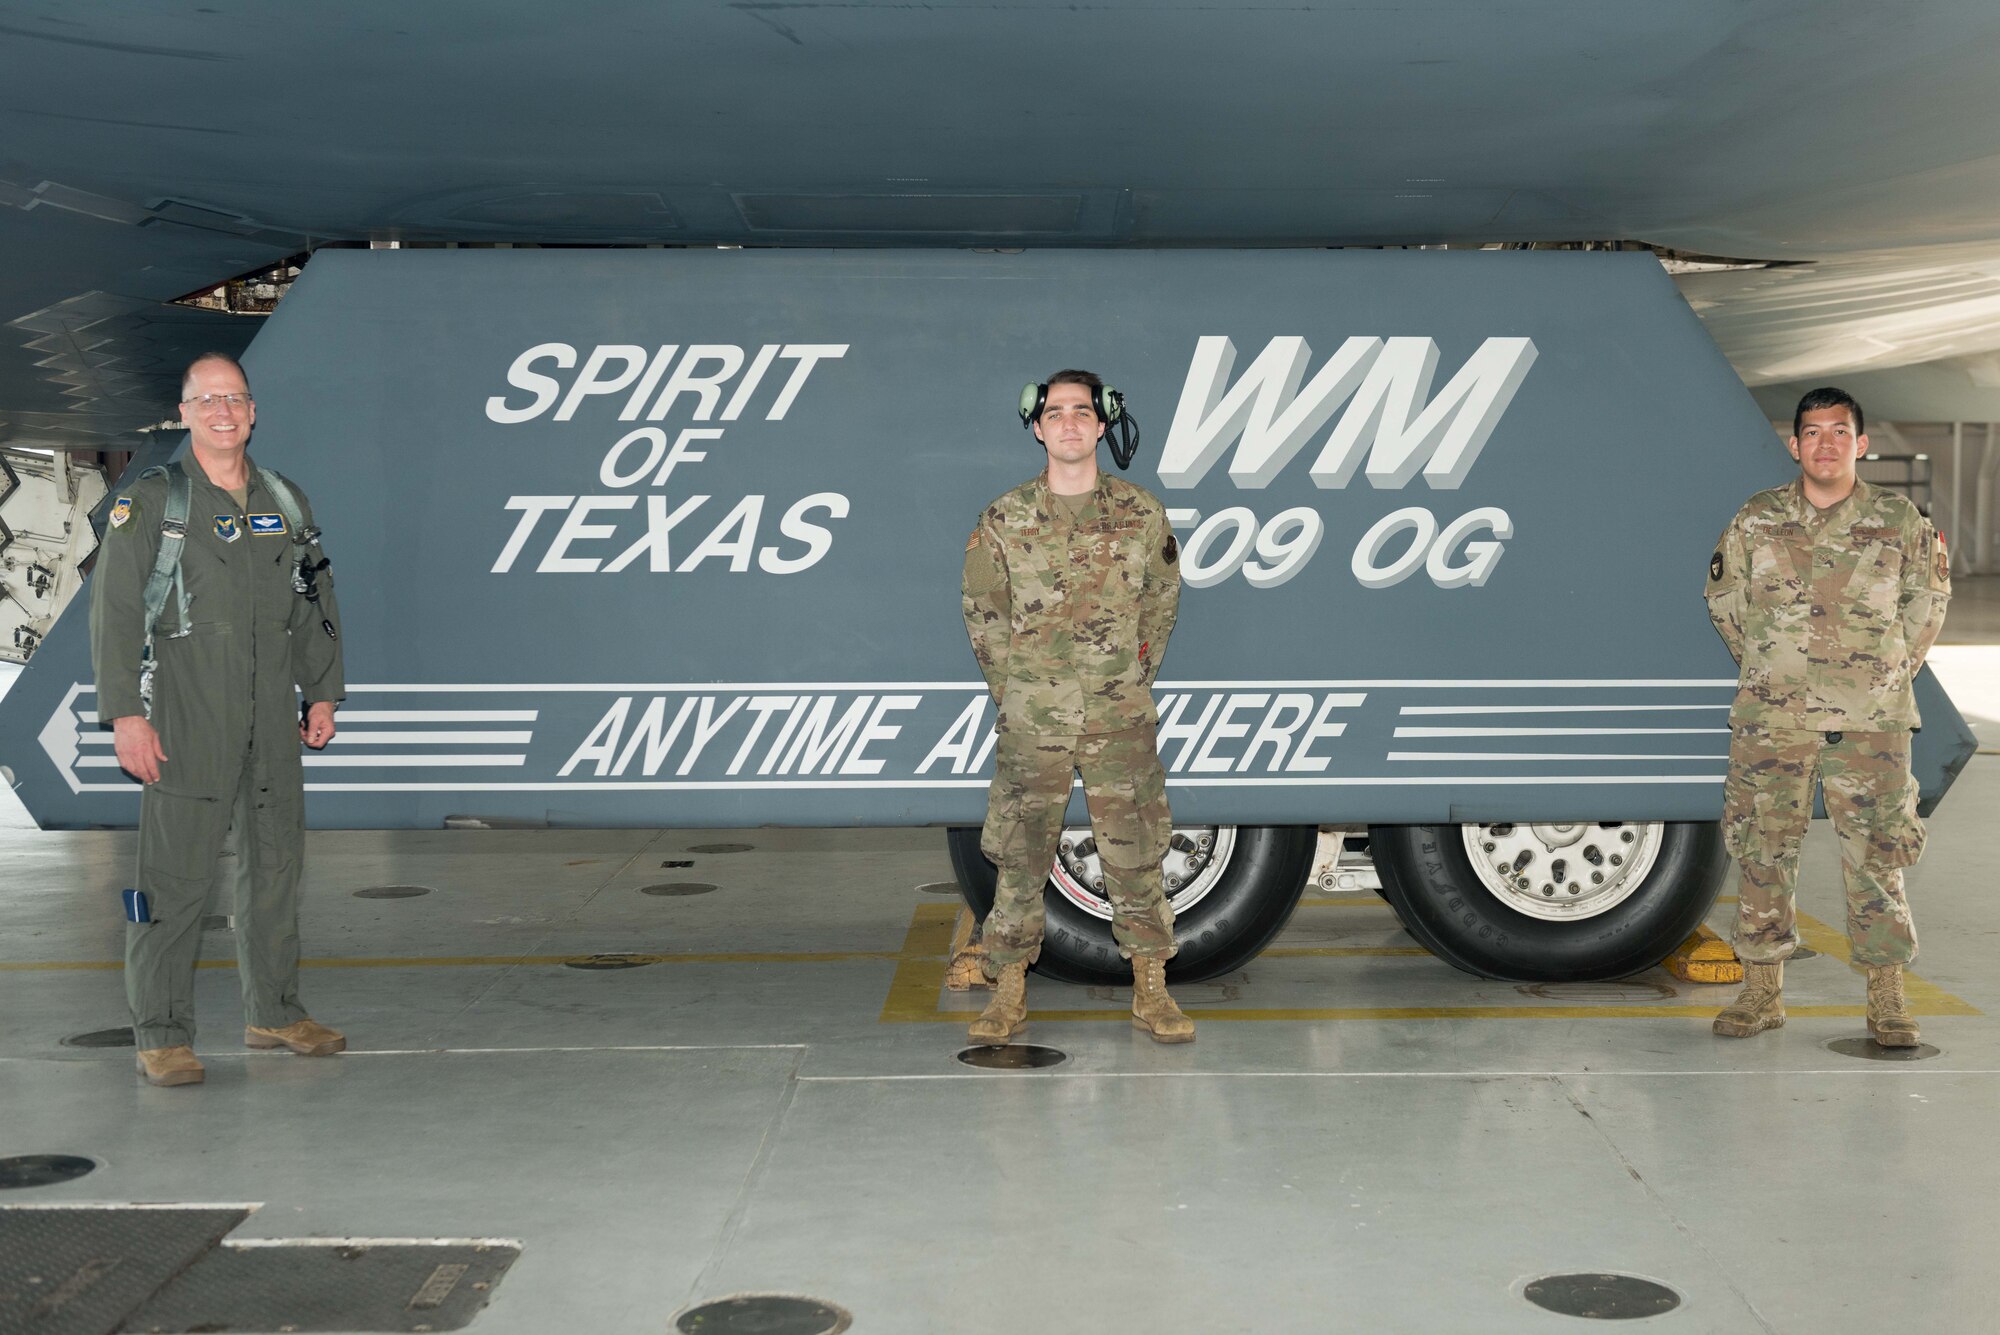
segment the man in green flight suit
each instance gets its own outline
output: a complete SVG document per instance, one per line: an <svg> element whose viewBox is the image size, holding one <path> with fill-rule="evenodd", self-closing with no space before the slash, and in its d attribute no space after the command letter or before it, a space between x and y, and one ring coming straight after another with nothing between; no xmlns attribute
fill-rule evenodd
<svg viewBox="0 0 2000 1335"><path fill-rule="evenodd" d="M290 482L251 463L245 451L257 416L242 368L230 357L208 354L189 365L183 378L180 414L189 431L189 456L175 468L141 477L116 495L93 581L90 619L99 721L111 725L119 766L143 783L136 894L128 904L125 979L142 1077L155 1086L200 1083L205 1071L194 1055L193 987L202 912L226 838L238 849L234 910L247 1045L321 1056L344 1050L344 1037L309 1018L298 997L298 888L304 849L301 744L322 749L335 735L334 709L345 693L338 613L306 499ZM150 627L146 592L173 521L176 492L188 498L176 588ZM152 663L142 672L150 636Z"/></svg>
<svg viewBox="0 0 2000 1335"><path fill-rule="evenodd" d="M1706 595L1712 619L1740 665L1725 793L1725 843L1742 867L1735 951L1745 966L1745 988L1712 1024L1715 1034L1743 1038L1783 1024L1782 965L1796 948L1795 885L1817 779L1840 843L1852 960L1867 968L1867 1030L1880 1045L1915 1046L1920 1034L1903 995L1903 969L1918 947L1902 881L1902 868L1916 863L1925 841L1910 764L1911 731L1920 724L1911 684L1942 627L1951 586L1945 544L1908 498L1857 479L1857 462L1868 450L1861 407L1842 390L1822 387L1801 398L1788 446L1802 473L1793 483L1755 494L1733 518L1710 562Z"/></svg>
<svg viewBox="0 0 2000 1335"><path fill-rule="evenodd" d="M968 1031L974 1042L1005 1043L1026 1025L1025 970L1042 943L1044 890L1060 838L1074 773L1081 775L1113 919L1113 933L1134 971L1133 1023L1161 1042L1191 1042L1195 1027L1166 993L1163 968L1176 949L1160 868L1172 834L1151 689L1179 604L1178 548L1161 502L1142 487L1099 471L1095 453L1119 402L1094 373L1065 369L1023 395L1022 415L1048 453L1045 472L988 505L966 544L962 609L976 659L998 704L996 761L981 849L999 868L995 901L982 930L995 996Z"/></svg>

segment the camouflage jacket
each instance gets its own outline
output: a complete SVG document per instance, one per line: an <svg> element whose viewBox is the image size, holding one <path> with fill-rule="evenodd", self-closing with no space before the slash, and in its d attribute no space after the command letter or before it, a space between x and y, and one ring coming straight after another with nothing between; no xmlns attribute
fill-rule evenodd
<svg viewBox="0 0 2000 1335"><path fill-rule="evenodd" d="M1180 591L1178 549L1161 502L1142 487L1101 472L1089 506L1074 524L1050 496L1046 472L988 505L967 543L962 600L964 619L980 669L1000 706L998 729L1044 735L1084 735L1116 732L1157 721L1150 689L1176 617Z"/></svg>
<svg viewBox="0 0 2000 1335"><path fill-rule="evenodd" d="M1944 543L1910 500L1895 492L1860 481L1851 495L1829 511L1817 511L1796 481L1755 494L1730 522L1710 562L1706 592L1710 615L1740 665L1739 687L1730 716L1732 725L1752 723L1809 730L1898 731L1920 724L1911 682L1942 627L1951 587Z"/></svg>

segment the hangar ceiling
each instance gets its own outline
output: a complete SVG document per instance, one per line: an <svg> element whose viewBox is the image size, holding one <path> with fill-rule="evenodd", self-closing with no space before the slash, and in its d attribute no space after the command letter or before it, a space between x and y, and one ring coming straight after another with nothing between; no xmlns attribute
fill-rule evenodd
<svg viewBox="0 0 2000 1335"><path fill-rule="evenodd" d="M2000 8L1962 0L1902 8L1851 0L1605 5L1556 0L1412 0L1408 3L839 3L469 0L302 3L4 0L0 24L0 432L57 440L99 439L160 416L184 356L248 337L240 318L163 303L331 241L692 245L1279 246L1521 243L1616 238L1698 253L1813 265L1682 279L1725 348L1752 383L1991 351L2000 341L1985 313L2000 255L2000 89L1990 75Z"/></svg>

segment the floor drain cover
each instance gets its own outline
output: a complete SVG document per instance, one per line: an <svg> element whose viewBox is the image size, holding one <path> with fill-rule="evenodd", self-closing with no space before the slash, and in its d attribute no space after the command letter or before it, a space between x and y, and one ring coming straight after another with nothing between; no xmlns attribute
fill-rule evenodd
<svg viewBox="0 0 2000 1335"><path fill-rule="evenodd" d="M818 1300L784 1295L738 1295L693 1307L676 1317L675 1329L685 1335L836 1335L850 1328L852 1316L837 1306Z"/></svg>
<svg viewBox="0 0 2000 1335"><path fill-rule="evenodd" d="M388 885L365 888L354 892L355 897L374 899L404 899L418 897L432 893L432 887L413 885Z"/></svg>
<svg viewBox="0 0 2000 1335"><path fill-rule="evenodd" d="M960 887L956 882L946 881L922 884L916 887L919 893L947 896L960 896Z"/></svg>
<svg viewBox="0 0 2000 1335"><path fill-rule="evenodd" d="M715 884L674 882L650 885L641 888L640 893L651 896L668 897L690 896L714 892L718 888Z"/></svg>
<svg viewBox="0 0 2000 1335"><path fill-rule="evenodd" d="M1547 1276L1528 1283L1523 1296L1538 1306L1560 1314L1593 1319L1619 1320L1652 1317L1675 1309L1681 1302L1679 1295L1663 1285L1634 1276L1602 1273L1580 1273Z"/></svg>
<svg viewBox="0 0 2000 1335"><path fill-rule="evenodd" d="M53 1185L76 1179L94 1170L99 1165L92 1159L68 1155L24 1155L0 1158L0 1189L19 1189Z"/></svg>
<svg viewBox="0 0 2000 1335"><path fill-rule="evenodd" d="M565 967L587 970L606 970L636 968L655 962L652 957L623 954L608 953L565 961Z"/></svg>
<svg viewBox="0 0 2000 1335"><path fill-rule="evenodd" d="M691 846L687 851L700 854L731 854L752 851L754 846L746 843L715 843Z"/></svg>
<svg viewBox="0 0 2000 1335"><path fill-rule="evenodd" d="M134 1032L129 1026L85 1032L60 1039L61 1045L80 1048L123 1048L136 1046Z"/></svg>
<svg viewBox="0 0 2000 1335"><path fill-rule="evenodd" d="M1853 1036L1829 1041L1824 1046L1829 1050L1845 1056L1880 1061L1917 1061L1940 1055L1941 1050L1933 1045L1922 1043L1909 1047L1884 1047L1868 1036Z"/></svg>
<svg viewBox="0 0 2000 1335"><path fill-rule="evenodd" d="M1006 1045L980 1045L966 1048L957 1054L957 1059L964 1064L982 1069L1003 1070L1037 1069L1055 1066L1067 1060L1067 1053L1045 1046L1018 1044Z"/></svg>

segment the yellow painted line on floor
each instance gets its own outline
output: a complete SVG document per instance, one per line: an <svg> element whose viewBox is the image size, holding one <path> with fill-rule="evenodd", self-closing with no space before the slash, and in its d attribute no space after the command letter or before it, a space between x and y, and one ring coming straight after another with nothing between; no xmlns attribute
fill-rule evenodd
<svg viewBox="0 0 2000 1335"><path fill-rule="evenodd" d="M1349 957L1402 957L1425 956L1429 954L1423 947L1287 947L1269 948L1260 953L1259 958Z"/></svg>
<svg viewBox="0 0 2000 1335"><path fill-rule="evenodd" d="M1236 1009L1184 1007L1185 1014L1202 1021L1286 1021L1424 1019L1560 1019L1649 1018L1710 1019L1715 1011L1702 1004L1678 1005L1588 1006L1495 1006L1295 1008ZM1075 1022L1130 1020L1129 1012L1121 1009L1093 1010L1034 1010L1030 1011L1030 1021ZM1866 1013L1863 1005L1787 1006L1787 1016L1861 1017ZM921 1019L968 1024L978 1010L941 1012Z"/></svg>
<svg viewBox="0 0 2000 1335"><path fill-rule="evenodd" d="M962 908L954 903L920 904L914 910L906 935L903 954L893 975L880 1019L883 1024L925 1020L941 1014L938 1004L949 959L954 926Z"/></svg>
<svg viewBox="0 0 2000 1335"><path fill-rule="evenodd" d="M1234 1022L1459 1019L1593 1020L1627 1018L1711 1019L1721 1004L1719 999L1694 998L1675 1004L1494 1005L1389 1007L1236 1008L1184 1007L1195 1020ZM968 1024L978 1012L975 1008L944 1009L941 1003L954 926L964 909L952 904L926 904L916 908L879 1022ZM1905 992L1913 1014L1924 1016L1976 1016L1982 1013L1964 1001L1908 973ZM1263 957L1422 956L1429 954L1420 947L1270 948ZM1798 915L1801 934L1815 950L1846 960L1845 935L1806 914ZM1050 1022L1130 1022L1126 1010L1031 1010L1029 1019ZM1787 1015L1805 1017L1860 1018L1866 1011L1858 993L1854 1004L1786 1004Z"/></svg>
<svg viewBox="0 0 2000 1335"><path fill-rule="evenodd" d="M602 952L598 954L461 956L457 957L334 957L301 959L301 968L373 968L552 966L606 959L628 960L638 964L718 964L833 963L855 961L897 961L906 958L906 951L732 952L653 954L629 952ZM123 970L123 961L39 961L35 962L0 962L0 972ZM233 959L207 959L196 961L198 969L235 969L238 963Z"/></svg>
<svg viewBox="0 0 2000 1335"><path fill-rule="evenodd" d="M1302 907L1338 907L1391 909L1387 902L1372 891L1356 891L1334 896L1303 896L1296 903Z"/></svg>

